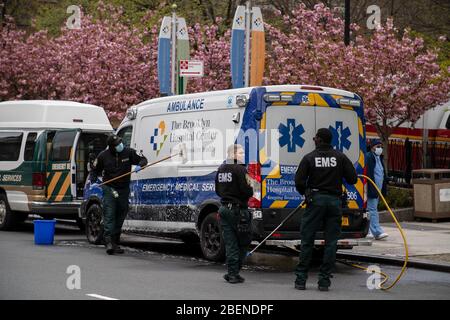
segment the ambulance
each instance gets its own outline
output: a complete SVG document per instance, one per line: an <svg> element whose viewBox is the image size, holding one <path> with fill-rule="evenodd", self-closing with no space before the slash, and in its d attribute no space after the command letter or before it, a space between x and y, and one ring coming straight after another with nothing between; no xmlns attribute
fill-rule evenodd
<svg viewBox="0 0 450 320"><path fill-rule="evenodd" d="M427 168L444 169L450 169L450 101L442 104L428 110L421 115L417 121L413 122L404 122L398 127L393 129L389 137L389 161L388 163L389 175L401 181L405 178L405 171L408 167L412 170ZM367 123L366 127L368 139L379 139L377 131L374 125ZM407 138L411 143L411 151L408 153L405 143ZM390 119L389 122L396 123L396 119Z"/></svg>
<svg viewBox="0 0 450 320"><path fill-rule="evenodd" d="M127 110L126 117L117 129L117 133L127 145L146 156L150 163L178 154L178 150L184 150L185 157L176 156L132 175L130 186L130 209L124 225L124 231L136 234L177 238L190 242L199 241L204 257L217 262L224 258L225 248L218 219L219 199L215 192L215 177L217 169L225 160L227 147L235 142L244 146L249 180L255 192L248 204L253 216L252 228L254 242L261 241L293 210L300 205L303 199L295 189L294 178L299 163L304 155L315 149L313 138L317 130L323 127L330 128L333 134L333 146L348 156L360 175L364 172L364 153L366 149L365 124L362 99L354 93L325 87L298 85L283 85L246 88L163 97L143 102ZM342 220L343 233L338 245L342 248L350 248L355 245L369 244L364 239L368 230L368 221L366 211L366 181L359 179L357 185L345 185L343 192L347 199ZM92 243L102 243L102 191L98 188L92 188L87 181L81 215L85 221L88 240ZM268 245L296 247L300 244L300 210L299 214L295 215L269 239ZM318 247L324 245L323 232L318 232L316 243Z"/></svg>
<svg viewBox="0 0 450 320"><path fill-rule="evenodd" d="M107 135L114 132L103 108L92 105L66 101L29 100L0 102L0 230L9 230L32 214L48 218L56 218L76 220L81 228L80 208L83 198L83 189L88 173L89 158L93 158L106 147Z"/></svg>
<svg viewBox="0 0 450 320"><path fill-rule="evenodd" d="M443 143L450 142L450 100L448 102L427 110L424 114L420 116L418 120L414 122L405 122L393 130L390 139L404 140L408 137L412 141L417 141L422 142L425 133L425 138L429 141L433 141ZM376 129L373 125L369 124L367 126L367 139L379 139Z"/></svg>

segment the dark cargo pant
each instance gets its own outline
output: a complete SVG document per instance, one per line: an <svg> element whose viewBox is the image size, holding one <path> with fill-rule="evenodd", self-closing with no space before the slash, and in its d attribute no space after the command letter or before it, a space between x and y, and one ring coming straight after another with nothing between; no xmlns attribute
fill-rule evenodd
<svg viewBox="0 0 450 320"><path fill-rule="evenodd" d="M221 227L226 250L226 262L228 270L228 275L233 276L238 275L242 266L243 262L246 257L251 240L251 218L248 209L234 206L230 209L224 205L220 207L219 211Z"/></svg>
<svg viewBox="0 0 450 320"><path fill-rule="evenodd" d="M129 188L119 189L113 188L105 185L102 186L103 192L103 204L104 226L104 239L106 243L112 242L118 244L119 238L120 240L121 231L124 221L128 212L129 202L128 202L130 192ZM113 190L117 191L118 195L118 198L115 198L113 194Z"/></svg>
<svg viewBox="0 0 450 320"><path fill-rule="evenodd" d="M335 264L337 244L341 231L342 215L341 198L337 196L326 194L315 193L312 197L312 201L307 207L301 221L301 251L299 257L299 263L296 270L297 282L306 282L314 248L315 234L323 224L325 243L323 261L320 268L319 275L319 285L328 287L330 284L330 278Z"/></svg>

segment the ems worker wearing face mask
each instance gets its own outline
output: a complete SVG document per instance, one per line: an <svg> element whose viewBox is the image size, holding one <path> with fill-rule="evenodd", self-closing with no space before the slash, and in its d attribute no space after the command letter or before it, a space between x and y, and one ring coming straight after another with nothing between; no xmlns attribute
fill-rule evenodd
<svg viewBox="0 0 450 320"><path fill-rule="evenodd" d="M378 140L373 140L371 144L371 150L366 153L367 176L375 182L377 186L384 196L386 195L386 171L384 165L382 153L383 151L382 143ZM367 238L375 238L377 241L388 237L388 234L384 232L379 223L378 205L379 201L379 196L378 192L372 184L373 183L368 182L368 196L367 207L370 217L370 230Z"/></svg>
<svg viewBox="0 0 450 320"><path fill-rule="evenodd" d="M130 190L130 175L125 176L102 186L103 192L104 237L107 254L123 253L125 251L119 247L120 238L122 226L128 211L128 202ZM110 135L107 140L108 148L100 153L94 162L91 174L91 183L96 187L97 177L103 175L103 182L130 172L132 165L136 165L134 172L138 172L141 168L147 164L147 159L143 156L139 156L134 149L125 147L121 138L115 135Z"/></svg>

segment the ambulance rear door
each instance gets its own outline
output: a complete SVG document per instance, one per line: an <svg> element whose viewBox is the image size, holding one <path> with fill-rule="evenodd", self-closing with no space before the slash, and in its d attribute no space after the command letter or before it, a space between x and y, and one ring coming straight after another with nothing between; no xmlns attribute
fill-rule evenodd
<svg viewBox="0 0 450 320"><path fill-rule="evenodd" d="M297 207L303 199L295 187L295 176L299 162L305 155L314 150L315 146L313 139L316 130L315 107L310 105L280 105L275 103L267 107L265 115L262 120L262 127L265 131L266 138L263 144L260 138L260 151L262 202L264 230L273 230L289 214L292 209ZM283 226L283 230L297 233L299 229L298 215Z"/></svg>
<svg viewBox="0 0 450 320"><path fill-rule="evenodd" d="M364 165L364 147L361 142L364 138L362 122L357 113L352 107L316 107L316 123L317 129L322 128L329 128L332 134L332 145L335 149L344 153L350 160L355 167L358 174L362 174ZM358 179L357 185L348 185L344 180L344 186L346 190L350 209L363 209L363 200L364 188L361 179Z"/></svg>
<svg viewBox="0 0 450 320"><path fill-rule="evenodd" d="M81 131L80 129L64 129L56 132L52 142L51 150L49 155L47 167L47 200L50 202L71 202L76 196L76 174L75 151L75 147L80 135Z"/></svg>

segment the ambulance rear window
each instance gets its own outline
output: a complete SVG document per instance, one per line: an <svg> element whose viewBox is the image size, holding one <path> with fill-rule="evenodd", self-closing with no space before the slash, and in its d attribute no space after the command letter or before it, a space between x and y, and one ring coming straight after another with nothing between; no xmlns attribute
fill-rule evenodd
<svg viewBox="0 0 450 320"><path fill-rule="evenodd" d="M15 132L0 132L0 161L17 161L19 158L23 133Z"/></svg>
<svg viewBox="0 0 450 320"><path fill-rule="evenodd" d="M66 132L58 132L53 141L53 146L51 160L56 161L66 161L70 160L72 147L73 147L75 137L77 133L76 131L68 131Z"/></svg>

